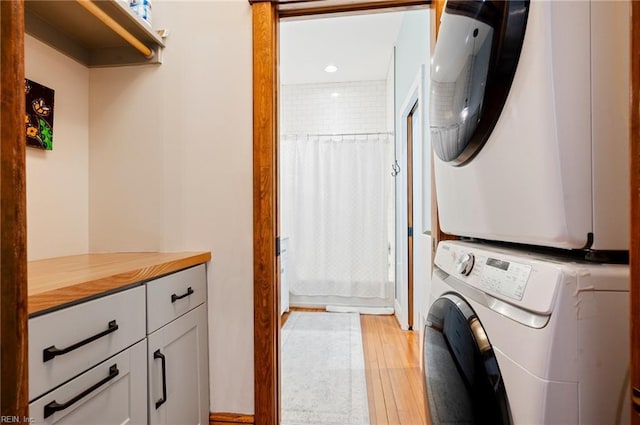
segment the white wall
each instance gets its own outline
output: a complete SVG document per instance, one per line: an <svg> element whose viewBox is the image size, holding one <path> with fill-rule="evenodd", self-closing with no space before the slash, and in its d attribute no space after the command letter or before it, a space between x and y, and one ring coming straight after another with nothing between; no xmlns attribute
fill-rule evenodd
<svg viewBox="0 0 640 425"><path fill-rule="evenodd" d="M88 164L89 134L88 123L89 73L88 69L26 34L25 39L25 74L27 78L51 88L55 90L53 134L53 151L47 151L31 148L26 149L28 256L29 260L83 253L88 251Z"/></svg>
<svg viewBox="0 0 640 425"><path fill-rule="evenodd" d="M428 90L432 9L426 9L405 14L395 47L396 65L395 69L396 105L396 155L403 171L407 169L406 160L406 107L415 89L422 67L422 88L420 110L421 134L420 140L414 141L413 152L413 181L414 273L414 330L421 326L421 319L428 309L428 296L430 287L431 273L430 198L430 154L428 124ZM408 323L407 310L408 296L407 292L406 249L399 252L400 258L397 276L397 314L401 324ZM406 246L406 192L397 185L396 189L401 196L397 196L398 232L398 248ZM399 185L403 181L406 186L406 173L402 172L397 180Z"/></svg>
<svg viewBox="0 0 640 425"><path fill-rule="evenodd" d="M430 59L430 39L431 33L430 29L431 23L430 18L432 11L431 9L424 9L405 13L396 44L396 106L400 107L410 88L414 81L418 68L422 65L429 65Z"/></svg>
<svg viewBox="0 0 640 425"><path fill-rule="evenodd" d="M170 30L162 66L152 66L94 69L90 71L90 250L95 251L210 250L214 257L208 269L211 411L254 413L253 394L252 116L252 68L251 7L247 1L154 1L153 26Z"/></svg>

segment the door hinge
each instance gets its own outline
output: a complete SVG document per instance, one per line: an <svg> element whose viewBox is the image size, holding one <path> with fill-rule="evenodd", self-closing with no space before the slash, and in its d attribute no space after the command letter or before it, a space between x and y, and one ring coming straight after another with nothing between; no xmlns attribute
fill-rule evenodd
<svg viewBox="0 0 640 425"><path fill-rule="evenodd" d="M413 227L408 227L408 237L413 237Z"/></svg>
<svg viewBox="0 0 640 425"><path fill-rule="evenodd" d="M279 257L280 255L280 238L278 237L276 237L275 241L275 245L276 257Z"/></svg>

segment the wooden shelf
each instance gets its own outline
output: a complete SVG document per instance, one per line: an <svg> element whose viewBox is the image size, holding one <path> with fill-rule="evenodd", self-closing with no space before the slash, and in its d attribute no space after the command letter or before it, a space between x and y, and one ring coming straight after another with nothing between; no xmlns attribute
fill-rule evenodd
<svg viewBox="0 0 640 425"><path fill-rule="evenodd" d="M153 51L153 56L148 59L76 1L72 0L25 0L25 29L27 33L85 65L89 67L98 67L128 65L151 63L161 63L164 43L161 37L129 8L125 0L97 0L93 3L150 49Z"/></svg>

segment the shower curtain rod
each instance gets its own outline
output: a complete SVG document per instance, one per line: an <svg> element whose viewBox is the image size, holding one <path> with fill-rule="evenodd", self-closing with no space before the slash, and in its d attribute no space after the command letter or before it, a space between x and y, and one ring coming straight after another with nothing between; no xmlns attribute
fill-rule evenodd
<svg viewBox="0 0 640 425"><path fill-rule="evenodd" d="M280 136L323 136L321 137L330 136L359 136L382 135L393 135L393 132L365 132L361 133L331 133L333 134L328 133L324 134L320 133L291 133L283 134Z"/></svg>

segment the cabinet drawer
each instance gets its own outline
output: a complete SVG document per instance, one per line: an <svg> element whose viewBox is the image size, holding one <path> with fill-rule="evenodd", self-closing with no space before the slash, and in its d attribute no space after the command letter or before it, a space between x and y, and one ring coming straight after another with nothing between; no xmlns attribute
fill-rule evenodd
<svg viewBox="0 0 640 425"><path fill-rule="evenodd" d="M147 333L151 333L166 324L196 307L206 301L206 277L205 264L197 266L165 276L147 283L147 308L148 312L147 323Z"/></svg>
<svg viewBox="0 0 640 425"><path fill-rule="evenodd" d="M30 319L28 324L29 328L29 396L30 400L56 387L106 359L139 341L145 337L145 290L143 286L134 288Z"/></svg>
<svg viewBox="0 0 640 425"><path fill-rule="evenodd" d="M35 423L44 424L86 425L91 424L147 424L146 400L147 396L146 341L140 341L135 345L98 365L59 388L29 404L30 416Z"/></svg>

